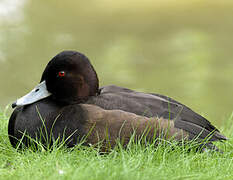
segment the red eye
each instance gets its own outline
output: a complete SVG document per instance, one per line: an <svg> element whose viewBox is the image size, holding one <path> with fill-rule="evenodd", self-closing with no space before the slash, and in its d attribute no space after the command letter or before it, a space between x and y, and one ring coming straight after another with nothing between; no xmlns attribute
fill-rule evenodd
<svg viewBox="0 0 233 180"><path fill-rule="evenodd" d="M60 71L58 74L59 77L64 77L65 76L65 72L64 71Z"/></svg>

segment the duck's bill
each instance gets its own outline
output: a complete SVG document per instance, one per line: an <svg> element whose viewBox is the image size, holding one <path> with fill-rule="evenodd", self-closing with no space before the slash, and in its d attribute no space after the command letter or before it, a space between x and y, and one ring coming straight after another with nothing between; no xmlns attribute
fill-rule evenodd
<svg viewBox="0 0 233 180"><path fill-rule="evenodd" d="M52 93L48 92L45 81L42 82L36 86L33 90L24 96L22 97L12 104L12 108L14 108L18 106L22 106L26 105L31 104L47 97L51 95L51 94Z"/></svg>

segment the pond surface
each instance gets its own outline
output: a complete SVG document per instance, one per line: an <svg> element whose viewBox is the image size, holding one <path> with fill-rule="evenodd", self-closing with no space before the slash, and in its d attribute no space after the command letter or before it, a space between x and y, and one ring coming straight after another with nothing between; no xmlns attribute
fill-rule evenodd
<svg viewBox="0 0 233 180"><path fill-rule="evenodd" d="M127 87L139 91L160 93L174 98L190 107L197 112L203 115L217 125L221 125L228 120L233 110L233 15L233 2L224 0L215 2L208 0L204 2L197 0L184 1L162 0L153 1L149 0L120 0L116 1L98 0L92 0L84 2L73 0L63 1L51 0L47 1L11 0L0 0L0 80L1 84L0 99L0 106L2 110L14 100L28 92L39 82L41 74L48 61L62 50L77 50L87 55L93 64L98 74L101 86L111 84Z"/></svg>

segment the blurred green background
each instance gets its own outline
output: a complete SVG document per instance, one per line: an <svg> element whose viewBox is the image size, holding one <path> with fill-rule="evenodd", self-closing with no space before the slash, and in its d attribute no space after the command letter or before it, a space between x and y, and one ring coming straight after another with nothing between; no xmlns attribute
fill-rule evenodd
<svg viewBox="0 0 233 180"><path fill-rule="evenodd" d="M145 92L154 92L170 96L187 105L197 112L203 115L217 125L222 125L230 116L233 110L232 100L233 82L233 0L220 0L222 1L204 0L120 0L116 1L104 0L88 0L84 1L70 0L65 1L59 0L42 0L38 1L22 0L0 0L0 80L1 84L0 97L0 106L2 110L14 100L30 91L39 81L42 72L49 60L62 50L77 50L89 57L99 76L101 86L113 84Z"/></svg>

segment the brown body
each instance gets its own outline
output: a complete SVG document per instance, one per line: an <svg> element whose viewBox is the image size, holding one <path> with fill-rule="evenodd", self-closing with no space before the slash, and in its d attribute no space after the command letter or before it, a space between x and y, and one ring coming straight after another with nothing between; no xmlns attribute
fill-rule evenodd
<svg viewBox="0 0 233 180"><path fill-rule="evenodd" d="M82 104L81 106L88 112L87 120L86 125L87 142L91 144L95 144L99 142L107 142L108 145L112 147L114 146L117 140L118 140L125 145L127 144L132 136L135 138L142 138L143 136L150 141L157 138L161 138L167 140L174 139L180 141L188 138L188 133L180 129L174 128L174 121L156 117L152 118L148 118L131 113L119 110L105 110L99 107L91 105Z"/></svg>
<svg viewBox="0 0 233 180"><path fill-rule="evenodd" d="M9 135L12 145L15 146L20 142L21 142L28 146L28 137L35 139L39 137L44 137L40 139L43 144L51 144L46 136L53 137L49 140L54 140L63 139L69 147L75 146L80 141L84 139L84 144L89 145L89 144L96 145L101 144L103 150L113 148L119 140L124 146L127 145L131 138L136 139L144 138L149 142L153 141L158 138L168 140L173 139L179 141L190 138L186 131L174 127L174 120L170 120L156 117L150 118L119 110L105 110L95 105L81 104L62 106L56 105L47 99L43 100L35 103L15 110L10 119L9 126ZM47 111L53 107L52 111Z"/></svg>

